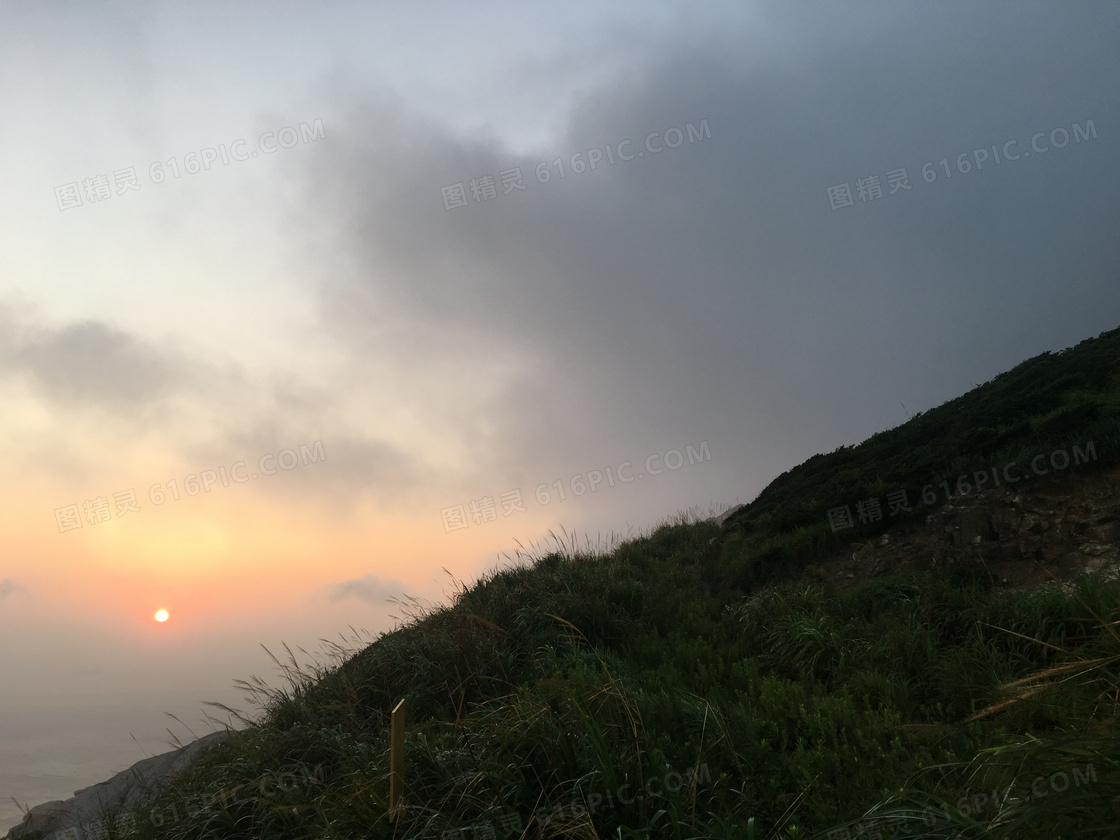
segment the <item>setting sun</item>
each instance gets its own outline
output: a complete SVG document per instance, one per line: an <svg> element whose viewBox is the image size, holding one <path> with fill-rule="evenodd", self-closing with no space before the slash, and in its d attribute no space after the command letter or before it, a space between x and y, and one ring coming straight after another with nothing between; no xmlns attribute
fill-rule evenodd
<svg viewBox="0 0 1120 840"><path fill-rule="evenodd" d="M167 621L169 617L169 613L165 610L159 610L155 615L155 620L159 622L163 622Z"/></svg>

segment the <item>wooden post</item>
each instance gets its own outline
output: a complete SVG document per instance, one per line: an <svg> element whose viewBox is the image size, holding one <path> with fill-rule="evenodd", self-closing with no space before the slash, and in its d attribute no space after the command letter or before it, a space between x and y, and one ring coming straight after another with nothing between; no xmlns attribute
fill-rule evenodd
<svg viewBox="0 0 1120 840"><path fill-rule="evenodd" d="M390 799L389 797L390 812L389 817L391 822L395 822L400 814L398 810L403 793L404 787L405 702L403 698L391 712Z"/></svg>

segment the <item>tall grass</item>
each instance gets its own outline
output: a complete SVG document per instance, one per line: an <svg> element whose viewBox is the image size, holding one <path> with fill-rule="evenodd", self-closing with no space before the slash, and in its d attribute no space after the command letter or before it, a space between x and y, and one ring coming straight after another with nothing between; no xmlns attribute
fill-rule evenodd
<svg viewBox="0 0 1120 840"><path fill-rule="evenodd" d="M215 707L245 728L201 757L120 833L141 838L331 838L613 837L806 839L866 819L919 817L896 827L911 837L1107 837L1120 820L1117 808L1117 582L1086 576L1072 592L1056 586L1030 594L999 595L981 575L912 573L875 578L841 595L798 581L803 567L893 524L889 519L832 534L825 509L903 487L912 503L933 480L1094 440L1100 460L1078 467L1086 477L1120 461L1120 329L1060 354L1042 354L968 394L855 446L816 456L779 477L719 529L697 509L681 512L647 533L578 538L565 530L532 544L471 585L453 580L448 604L400 601L400 625L368 645L356 638L328 648L323 658L276 657L281 686L253 677L242 684L253 712ZM389 822L388 797L389 711L403 697L408 709L405 810L399 822ZM1029 799L989 795L1018 781L1065 772L1069 762L1093 765L1092 781Z"/></svg>
<svg viewBox="0 0 1120 840"><path fill-rule="evenodd" d="M840 596L829 596L820 587L787 581L745 596L708 597L695 586L694 570L716 529L704 522L672 525L616 546L610 554L555 551L495 572L471 587L460 587L450 606L404 603L413 620L358 651L337 644L323 663L301 661L290 649L275 660L284 684L273 689L257 678L243 683L258 716L237 712L245 730L203 755L152 806L136 814L135 837L342 838L476 836L518 824L525 837L743 837L749 829L772 840L811 836L858 817L915 814L932 819L929 803L948 803L916 837L968 826L969 814L953 811L962 798L1003 784L1013 758L1030 774L1078 755L1093 763L1096 782L984 822L985 838L1010 837L1032 821L1030 808L1058 809L1074 822L1100 805L1098 792L1113 790L1116 705L1113 618L1094 623L1117 598L1116 585L1085 579L1072 596L1058 588L1000 599L973 583L917 573L876 579ZM402 696L409 703L406 816L398 825L388 822L388 712ZM1096 735L1061 746L1091 721ZM1045 681L1050 691L1019 697Z"/></svg>

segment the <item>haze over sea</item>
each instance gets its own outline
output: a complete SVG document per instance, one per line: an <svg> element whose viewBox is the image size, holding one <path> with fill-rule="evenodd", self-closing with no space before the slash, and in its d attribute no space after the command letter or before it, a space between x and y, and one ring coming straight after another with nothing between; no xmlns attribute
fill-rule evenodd
<svg viewBox="0 0 1120 840"><path fill-rule="evenodd" d="M12 798L29 807L53 799L69 797L76 790L103 781L144 758L172 749L171 733L175 733L184 743L192 739L183 726L163 713L172 712L200 736L220 727L203 722L203 704L192 697L227 702L236 694L229 688L215 687L194 692L154 690L11 695L0 695L0 791L5 792L0 804L0 834L23 818Z"/></svg>

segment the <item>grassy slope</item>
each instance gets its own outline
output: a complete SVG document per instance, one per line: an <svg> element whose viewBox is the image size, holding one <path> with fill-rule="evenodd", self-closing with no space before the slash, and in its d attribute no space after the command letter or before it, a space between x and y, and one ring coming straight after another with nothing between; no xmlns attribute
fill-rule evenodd
<svg viewBox="0 0 1120 840"><path fill-rule="evenodd" d="M749 559L765 579L821 556L841 544L886 530L897 521L884 514L883 520L833 535L826 519L826 510L904 488L916 516L925 517L929 507L918 504L926 487L943 502L942 480L953 487L958 477L1016 462L1021 473L1033 457L1094 442L1099 458L1092 466L1100 468L1120 463L1120 332L1119 328L1054 355L1048 352L1028 360L968 393L916 417L899 427L874 435L862 444L815 456L775 479L753 502L729 520L744 540L728 563L726 583L735 583L734 574L746 575L745 585L754 581L742 565Z"/></svg>
<svg viewBox="0 0 1120 840"><path fill-rule="evenodd" d="M1001 697L1000 684L1066 661L1075 638L1079 657L1113 655L1120 646L1093 618L1116 613L1118 586L1087 580L1076 598L1054 589L1000 599L963 574L880 577L838 598L782 579L847 542L886 527L889 520L833 535L824 516L827 508L906 487L917 517L924 485L1093 440L1100 459L1078 470L1115 465L1120 448L1120 329L1058 354L1043 354L957 399L856 446L817 456L779 477L724 527L680 521L598 557L561 545L529 566L500 570L460 592L452 606L431 610L340 663L299 674L293 664L288 688L260 693L268 710L264 722L203 757L136 823L141 837L438 837L462 827L464 838L519 836L512 823L529 828L525 836L745 837L752 817L759 836L807 836L853 818L906 786L911 800L925 790L957 803L1011 756L1028 768L1093 763L1096 781L1046 800L1046 814L1006 836L1072 836L1059 820L1099 821L1120 789L1120 771L1101 749L1116 752L1115 661L1083 678L970 724L964 718ZM401 698L407 699L409 812L396 828L386 819L389 709ZM932 766L972 760L980 750L1013 743L1025 732L1043 743L989 754L987 765L930 772ZM1079 753L1061 753L1056 743L1070 731L1092 734ZM1055 649L985 627L986 623L1038 638Z"/></svg>

